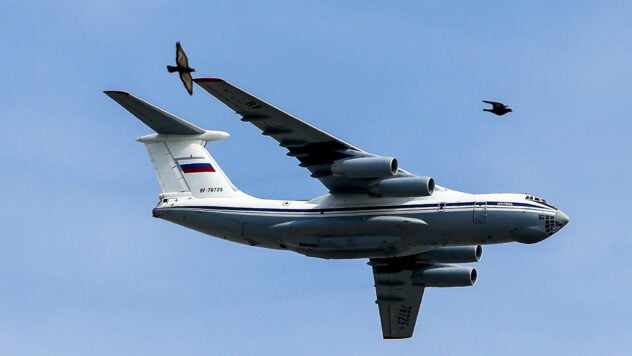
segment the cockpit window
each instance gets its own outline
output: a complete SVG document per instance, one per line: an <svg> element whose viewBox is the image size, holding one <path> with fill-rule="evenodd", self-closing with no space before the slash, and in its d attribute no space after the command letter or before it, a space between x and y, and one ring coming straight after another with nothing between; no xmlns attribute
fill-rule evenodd
<svg viewBox="0 0 632 356"><path fill-rule="evenodd" d="M528 200L536 202L547 206L554 209L558 209L546 202L546 200L536 196L530 195L526 195L525 199Z"/></svg>

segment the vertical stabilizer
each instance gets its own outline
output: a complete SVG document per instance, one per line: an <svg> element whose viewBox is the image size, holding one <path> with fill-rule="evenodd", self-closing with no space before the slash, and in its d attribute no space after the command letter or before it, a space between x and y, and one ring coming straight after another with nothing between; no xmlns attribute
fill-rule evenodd
<svg viewBox="0 0 632 356"><path fill-rule="evenodd" d="M226 132L204 130L178 117L148 103L128 93L119 91L106 91L105 93L152 129L158 133L141 137L137 140L145 144L163 193L174 195L181 193L198 198L229 198L237 194L238 190L231 182L205 147L207 142L224 139L229 136Z"/></svg>
<svg viewBox="0 0 632 356"><path fill-rule="evenodd" d="M177 140L154 142L144 142L162 189L164 193L190 192L195 197L203 198L210 197L231 197L237 190L204 146L205 141L181 139Z"/></svg>

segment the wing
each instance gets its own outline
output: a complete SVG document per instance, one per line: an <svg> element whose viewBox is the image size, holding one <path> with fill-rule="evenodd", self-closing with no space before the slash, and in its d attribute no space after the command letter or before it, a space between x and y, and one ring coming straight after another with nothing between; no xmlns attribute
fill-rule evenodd
<svg viewBox="0 0 632 356"><path fill-rule="evenodd" d="M192 95L193 93L193 84L191 74L187 72L180 72L179 75L181 80L189 94Z"/></svg>
<svg viewBox="0 0 632 356"><path fill-rule="evenodd" d="M369 264L373 266L373 272L377 297L376 301L379 311L383 335L384 339L398 339L411 337L413 334L424 291L424 287L419 285L413 285L412 282L413 267L408 268L408 259L402 258L395 258L391 259L371 259Z"/></svg>
<svg viewBox="0 0 632 356"><path fill-rule="evenodd" d="M155 131L160 134L169 134L190 135L201 134L206 131L172 114L150 104L126 92L120 91L104 91L104 93L114 100Z"/></svg>
<svg viewBox="0 0 632 356"><path fill-rule="evenodd" d="M209 78L199 78L193 80L199 85L242 117L241 121L250 122L262 130L262 134L273 138L289 151L286 155L295 157L300 161L299 165L310 170L311 176L318 179L333 193L367 193L372 180L364 178L353 178L332 174L332 164L336 161L348 158L371 157L380 157L361 150L291 115L280 110L258 98L244 91L221 79ZM395 176L411 176L411 174L397 168Z"/></svg>
<svg viewBox="0 0 632 356"><path fill-rule="evenodd" d="M482 102L493 105L494 106L498 105L502 105L502 103L493 101L483 100L482 101Z"/></svg>
<svg viewBox="0 0 632 356"><path fill-rule="evenodd" d="M188 59L179 41L176 44L176 62L179 66L184 68L188 68Z"/></svg>

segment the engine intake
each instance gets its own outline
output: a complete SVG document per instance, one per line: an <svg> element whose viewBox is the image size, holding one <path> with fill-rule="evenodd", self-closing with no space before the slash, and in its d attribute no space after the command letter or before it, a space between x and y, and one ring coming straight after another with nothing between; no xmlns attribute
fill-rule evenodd
<svg viewBox="0 0 632 356"><path fill-rule="evenodd" d="M460 287L471 286L475 284L477 279L477 273L474 268L449 265L431 265L431 266L417 270L412 275L412 283L428 287Z"/></svg>
<svg viewBox="0 0 632 356"><path fill-rule="evenodd" d="M429 177L399 177L395 178L387 178L382 180L370 187L370 194L379 195L383 197L412 197L429 196L433 194L435 187L435 182L433 178Z"/></svg>
<svg viewBox="0 0 632 356"><path fill-rule="evenodd" d="M353 158L335 162L331 167L331 170L334 175L338 175L350 178L374 178L394 176L398 170L398 162L396 158L390 157L363 157L359 158Z"/></svg>

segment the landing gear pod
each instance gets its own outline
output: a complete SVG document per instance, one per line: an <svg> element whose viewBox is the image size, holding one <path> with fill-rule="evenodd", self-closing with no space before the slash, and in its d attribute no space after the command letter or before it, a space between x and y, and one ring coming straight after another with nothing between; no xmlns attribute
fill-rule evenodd
<svg viewBox="0 0 632 356"><path fill-rule="evenodd" d="M442 247L416 255L416 260L421 263L468 263L479 262L482 257L482 246L478 245L473 246Z"/></svg>

